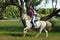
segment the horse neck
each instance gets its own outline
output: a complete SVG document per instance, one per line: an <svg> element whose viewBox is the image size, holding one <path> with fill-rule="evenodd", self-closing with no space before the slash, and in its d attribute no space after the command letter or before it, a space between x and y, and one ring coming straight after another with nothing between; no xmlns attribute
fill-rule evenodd
<svg viewBox="0 0 60 40"><path fill-rule="evenodd" d="M30 16L29 16L25 14L24 18L25 16L25 20L30 21L31 21L31 20Z"/></svg>
<svg viewBox="0 0 60 40"><path fill-rule="evenodd" d="M28 22L31 22L31 19L24 19Z"/></svg>

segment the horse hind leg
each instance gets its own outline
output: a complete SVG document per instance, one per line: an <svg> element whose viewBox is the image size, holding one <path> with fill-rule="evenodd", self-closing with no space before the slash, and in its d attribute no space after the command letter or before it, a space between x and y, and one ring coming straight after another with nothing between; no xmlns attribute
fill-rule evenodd
<svg viewBox="0 0 60 40"><path fill-rule="evenodd" d="M46 33L46 39L48 36L48 32L45 28L44 30Z"/></svg>
<svg viewBox="0 0 60 40"><path fill-rule="evenodd" d="M44 28L41 27L39 31L39 33L34 37L38 37L42 32Z"/></svg>
<svg viewBox="0 0 60 40"><path fill-rule="evenodd" d="M50 32L52 28L52 24L49 22L47 22L47 28Z"/></svg>

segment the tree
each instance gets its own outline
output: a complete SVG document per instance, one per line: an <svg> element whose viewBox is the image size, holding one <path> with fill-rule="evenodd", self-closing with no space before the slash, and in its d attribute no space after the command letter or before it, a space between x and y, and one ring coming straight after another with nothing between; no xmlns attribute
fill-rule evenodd
<svg viewBox="0 0 60 40"><path fill-rule="evenodd" d="M53 17L54 16L60 16L60 15L56 14L59 12L60 12L60 9L56 10L57 2L57 0L50 0L52 1L52 5L53 11L49 14L51 15L46 16L41 18L41 20L47 20ZM53 4L55 1L55 5Z"/></svg>
<svg viewBox="0 0 60 40"><path fill-rule="evenodd" d="M20 16L23 24L25 24L23 21L22 17L22 13L24 13L24 7L23 9L24 5L25 2L26 6L25 4L26 8L26 12L28 15L28 11L31 6L34 10L35 8L34 7L40 4L43 0L0 0L0 9L1 7L0 15L2 15L1 11L2 12L5 11L5 10L8 5L13 5L18 7L16 8L18 8L20 12ZM45 20L49 19L57 14L57 10L55 10L51 13L49 14L51 15L46 16L41 18L41 20ZM47 0L46 0L46 2L47 4ZM58 2L56 1L55 1L56 3Z"/></svg>

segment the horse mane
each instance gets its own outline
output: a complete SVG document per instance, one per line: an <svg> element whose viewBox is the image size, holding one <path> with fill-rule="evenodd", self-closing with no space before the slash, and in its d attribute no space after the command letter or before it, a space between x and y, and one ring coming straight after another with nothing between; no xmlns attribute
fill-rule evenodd
<svg viewBox="0 0 60 40"><path fill-rule="evenodd" d="M25 21L26 20L31 20L32 18L26 14L24 14Z"/></svg>

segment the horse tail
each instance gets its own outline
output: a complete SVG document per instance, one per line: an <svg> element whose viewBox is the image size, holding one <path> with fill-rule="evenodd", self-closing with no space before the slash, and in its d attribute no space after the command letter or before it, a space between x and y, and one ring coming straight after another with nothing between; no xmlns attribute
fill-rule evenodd
<svg viewBox="0 0 60 40"><path fill-rule="evenodd" d="M52 24L50 22L46 22L47 24L47 30L51 31L52 27Z"/></svg>

